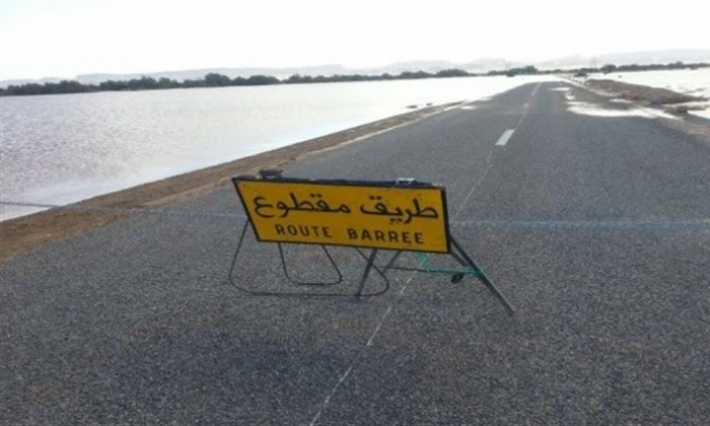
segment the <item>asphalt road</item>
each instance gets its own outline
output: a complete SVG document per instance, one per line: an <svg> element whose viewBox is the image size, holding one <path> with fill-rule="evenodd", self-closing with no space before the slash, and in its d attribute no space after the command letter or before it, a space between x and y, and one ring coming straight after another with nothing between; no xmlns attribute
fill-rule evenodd
<svg viewBox="0 0 710 426"><path fill-rule="evenodd" d="M229 215L242 211L230 186L170 207L184 215L137 215L2 263L0 306L0 423L10 425L57 424L511 424L569 425L588 424L710 424L710 145L658 119L580 115L567 110L566 92L607 112L623 108L562 82L525 85L488 100L476 102L338 149L311 156L288 167L285 176L385 180L406 176L446 185L452 233L518 309L511 318L486 288L472 278L453 285L447 276L392 271L387 294L366 299L254 297L234 290L226 279L242 220ZM274 246L257 243L249 236L235 276L240 283L255 289L287 289ZM333 278L317 246L286 250L289 264L298 278ZM347 280L336 291L353 291L364 262L352 249L333 250ZM375 275L367 286L375 291L385 283ZM503 146L501 136L508 130L515 130ZM403 263L416 266L411 255Z"/></svg>

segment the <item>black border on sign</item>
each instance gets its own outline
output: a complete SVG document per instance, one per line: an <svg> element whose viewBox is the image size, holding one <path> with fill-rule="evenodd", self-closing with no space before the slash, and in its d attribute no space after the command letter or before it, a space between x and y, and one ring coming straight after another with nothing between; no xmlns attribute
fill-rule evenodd
<svg viewBox="0 0 710 426"><path fill-rule="evenodd" d="M290 178L283 177L272 179L262 179L255 176L247 175L232 177L233 184L249 220L252 224L252 228L257 240L261 242L293 244L329 245L347 247L360 247L381 250L404 251L447 254L451 253L451 245L449 227L449 222L446 193L445 187L428 183L414 181L406 184L398 184L397 181L369 181L347 180L312 179ZM418 189L436 189L441 192L443 207L446 244L446 251L438 251L407 249L408 250L362 245L332 244L327 244L312 242L298 242L266 240L261 238L256 228L253 224L251 214L246 204L237 184L240 181L257 181L263 183L293 183L367 187L381 188Z"/></svg>

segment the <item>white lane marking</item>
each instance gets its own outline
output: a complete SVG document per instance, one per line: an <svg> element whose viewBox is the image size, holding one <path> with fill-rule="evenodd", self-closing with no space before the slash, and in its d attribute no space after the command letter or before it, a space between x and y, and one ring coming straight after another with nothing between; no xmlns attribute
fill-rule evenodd
<svg viewBox="0 0 710 426"><path fill-rule="evenodd" d="M385 319L392 309L392 306L389 306L387 310L380 321L372 335L368 341L366 346L371 346L372 343L374 339L381 327Z"/></svg>
<svg viewBox="0 0 710 426"><path fill-rule="evenodd" d="M530 104L531 103L527 102L524 105L523 113L520 118L513 131L517 130L520 125L522 124L525 119L527 115L529 110ZM538 83L531 95L531 98L533 98L537 92L542 83ZM501 145L505 145L505 143L502 143ZM498 143L495 145L499 145L499 144Z"/></svg>
<svg viewBox="0 0 710 426"><path fill-rule="evenodd" d="M535 96L535 95L537 92L542 83L540 82L534 89L531 95L531 97Z"/></svg>
<svg viewBox="0 0 710 426"><path fill-rule="evenodd" d="M357 363L359 359L356 359L350 366L346 372L341 376L338 382L334 387L331 392L326 398L321 408L310 424L310 426L314 426L320 417L322 413L327 407L331 399L334 395L339 387L347 377L352 369ZM387 316L391 312L393 305L390 305L381 319L374 332L370 338L366 346L367 347L371 346L372 343ZM399 293L400 298L409 284L417 273L417 271L413 271L405 282L405 284ZM420 262L417 268L421 267L423 263Z"/></svg>
<svg viewBox="0 0 710 426"><path fill-rule="evenodd" d="M515 129L509 129L504 132L496 143L495 145L498 146L505 146L514 133Z"/></svg>
<svg viewBox="0 0 710 426"><path fill-rule="evenodd" d="M358 360L357 358L340 379L331 392L326 398L323 405L310 424L310 426L314 426L320 417L322 413L327 407L332 397L336 392L342 382L345 380L352 369L357 364ZM486 159L487 168L481 177L471 189L467 196L454 215L453 218L457 217L464 207L472 195L486 177L493 164L491 161L493 153L492 151ZM391 311L393 304L387 309L367 343L366 347L371 346L384 321ZM399 293L400 298L403 295L405 290L416 275L418 271L413 271L405 282ZM527 107L516 128L521 124L527 113ZM540 82L533 91L532 96L534 96L541 84ZM460 108L460 104L443 110L447 111L451 109ZM422 262L420 262L417 268L422 268ZM511 136L514 130L508 130ZM511 137L507 136L506 142Z"/></svg>
<svg viewBox="0 0 710 426"><path fill-rule="evenodd" d="M347 369L347 370L340 378L338 382L332 390L330 394L327 396L323 407L316 415L310 424L310 426L314 426L321 415L323 410L327 405L334 394L343 381L345 380L352 369L354 364Z"/></svg>
<svg viewBox="0 0 710 426"><path fill-rule="evenodd" d="M523 115L522 114L520 119L516 125L514 130L517 130L522 123L525 119L527 115L527 111L526 109Z"/></svg>
<svg viewBox="0 0 710 426"><path fill-rule="evenodd" d="M472 195L481 183L485 178L490 170L492 166L492 163L489 163L483 175L479 179L469 192L464 201L454 215L453 218L456 218L471 197Z"/></svg>

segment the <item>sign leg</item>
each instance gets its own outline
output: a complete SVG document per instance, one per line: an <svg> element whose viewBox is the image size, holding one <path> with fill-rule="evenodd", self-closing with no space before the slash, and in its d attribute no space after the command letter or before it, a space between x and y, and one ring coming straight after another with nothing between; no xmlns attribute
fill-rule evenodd
<svg viewBox="0 0 710 426"><path fill-rule="evenodd" d="M370 272L374 264L375 259L377 255L378 251L377 249L373 249L367 259L367 261L356 295L359 298L362 294L364 287L365 283L367 280Z"/></svg>
<svg viewBox="0 0 710 426"><path fill-rule="evenodd" d="M230 282L232 277L238 256L240 252L243 242L247 230L250 225L250 221L246 220L242 229L242 231L238 240L238 244L235 252L229 272L229 277Z"/></svg>
<svg viewBox="0 0 710 426"><path fill-rule="evenodd" d="M392 268L394 264L399 257L402 253L402 251L397 251L387 264L382 271L383 274L386 274L390 268Z"/></svg>
<svg viewBox="0 0 710 426"><path fill-rule="evenodd" d="M464 266L469 266L477 272L479 279L500 302L511 316L515 313L515 310L505 297L490 280L485 274L474 262L453 237L451 235L450 238L452 245L464 259L466 263Z"/></svg>

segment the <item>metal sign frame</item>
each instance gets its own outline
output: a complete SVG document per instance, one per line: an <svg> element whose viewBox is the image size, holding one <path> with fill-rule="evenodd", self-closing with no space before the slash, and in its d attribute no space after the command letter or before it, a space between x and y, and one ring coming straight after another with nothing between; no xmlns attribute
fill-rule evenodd
<svg viewBox="0 0 710 426"><path fill-rule="evenodd" d="M514 314L515 310L505 297L478 266L449 232L445 193L445 188L418 182L413 179L402 179L392 182L377 182L330 180L309 180L284 178L280 176L280 171L261 170L261 177L247 176L239 176L232 179L236 190L248 216L240 235L227 280L237 289L254 295L267 296L316 297L369 297L384 294L389 288L389 281L386 274L389 270L411 271L432 274L450 274L452 283L460 282L467 275L473 278L478 278L499 301L510 315ZM238 181L254 181L256 180L275 183L312 183L326 185L347 185L379 188L386 187L440 188L442 190L447 252L435 252L449 255L460 264L463 268L437 268L432 266L425 253L432 253L415 250L394 250L378 247L371 247L370 254L366 254L360 249L369 247L363 245L353 246L338 244L324 244L301 242L295 244L313 244L321 246L330 264L337 274L337 280L330 282L302 282L294 280L289 273L283 250L282 244L294 244L290 242L269 241L261 240L237 185ZM247 231L251 227L257 241L277 244L282 268L287 280L297 286L315 286L326 287L341 283L343 279L342 273L327 248L330 245L352 247L366 261L365 268L361 276L356 292L352 294L334 293L281 292L255 291L240 285L234 280L234 271ZM385 283L384 288L372 293L364 293L365 284L372 271L382 277ZM414 252L418 257L420 267L412 268L398 266L396 262L404 252ZM394 251L393 255L384 266L375 263L380 250Z"/></svg>

